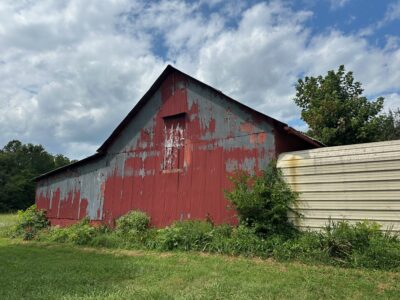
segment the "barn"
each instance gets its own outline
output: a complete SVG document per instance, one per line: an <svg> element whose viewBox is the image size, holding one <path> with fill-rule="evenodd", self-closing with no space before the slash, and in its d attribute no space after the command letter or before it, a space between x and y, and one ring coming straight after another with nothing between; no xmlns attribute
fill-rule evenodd
<svg viewBox="0 0 400 300"><path fill-rule="evenodd" d="M271 159L276 158L282 152L311 149L321 147L320 143L290 127L286 124L254 110L225 95L220 91L192 77L169 65L135 106L100 147L95 154L79 161L37 177L36 202L38 208L45 209L52 224L66 226L86 217L95 222L113 224L115 219L131 210L140 210L148 213L154 226L165 226L176 220L197 219L209 218L217 224L235 222L234 211L227 209L228 203L224 196L224 190L230 187L228 176L238 169L254 173L265 167Z"/></svg>

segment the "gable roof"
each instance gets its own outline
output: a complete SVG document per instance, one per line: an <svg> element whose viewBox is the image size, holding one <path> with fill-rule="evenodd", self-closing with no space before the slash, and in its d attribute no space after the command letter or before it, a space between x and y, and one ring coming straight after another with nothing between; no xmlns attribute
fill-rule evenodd
<svg viewBox="0 0 400 300"><path fill-rule="evenodd" d="M254 113L258 114L272 122L276 125L282 126L286 130L291 133L299 137L313 145L319 147L324 146L322 143L292 128L285 123L273 118L258 111L226 95L219 90L187 74L177 69L170 65L168 65L161 74L156 80L150 88L139 101L112 133L106 140L98 149L97 151L100 152L105 150L119 134L129 122L147 102L151 97L158 89L162 83L171 73L175 72L180 74L190 79L200 85L204 87L208 88L212 90L216 93L226 98L230 101Z"/></svg>
<svg viewBox="0 0 400 300"><path fill-rule="evenodd" d="M288 133L294 135L311 144L317 147L325 146L324 144L310 137L280 121L258 111L226 95L219 90L185 73L168 64L167 66L161 74L152 85L150 88L137 103L134 107L99 148L95 154L78 161L43 174L35 178L36 182L38 180L82 164L94 159L98 158L104 155L107 149L128 124L150 99L154 93L158 90L165 79L174 72L178 73L186 77L200 85L209 89L246 110L256 114L267 120L275 125L280 127Z"/></svg>

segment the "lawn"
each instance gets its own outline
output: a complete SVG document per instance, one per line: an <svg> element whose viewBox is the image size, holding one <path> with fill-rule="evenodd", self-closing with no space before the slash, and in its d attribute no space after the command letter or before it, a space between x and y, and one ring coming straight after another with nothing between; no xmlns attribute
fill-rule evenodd
<svg viewBox="0 0 400 300"><path fill-rule="evenodd" d="M196 253L136 251L89 248L54 243L26 242L0 237L0 299L153 299L257 299L280 298L308 299L321 298L354 298L358 299L399 298L400 292L400 273L368 270L347 269L325 266L313 266L296 263L279 263L275 261L200 254ZM7 223L3 219L1 224Z"/></svg>
<svg viewBox="0 0 400 300"><path fill-rule="evenodd" d="M2 237L8 233L17 220L17 214L8 214L0 213L0 237Z"/></svg>
<svg viewBox="0 0 400 300"><path fill-rule="evenodd" d="M260 260L188 253L167 253L96 249L31 242L20 242L0 238L0 299L72 299L77 298L92 299L107 298L112 299L121 298L150 299L220 299L303 298L398 298L400 294L400 274L380 271L371 271L318 266L310 266L293 263L281 263Z"/></svg>

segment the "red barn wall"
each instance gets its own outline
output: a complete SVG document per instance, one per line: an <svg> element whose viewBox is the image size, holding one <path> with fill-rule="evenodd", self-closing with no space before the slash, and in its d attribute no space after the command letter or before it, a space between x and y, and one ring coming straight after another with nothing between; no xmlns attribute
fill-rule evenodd
<svg viewBox="0 0 400 300"><path fill-rule="evenodd" d="M276 157L278 148L284 148L285 142L280 140L288 137L287 133L277 131L268 119L228 99L222 95L178 73L171 73L144 106L127 125L108 148L105 155L69 171L40 180L37 187L36 198L38 207L47 209L51 223L65 225L87 216L92 220L112 224L115 219L133 209L148 212L154 226L164 226L178 220L211 218L217 224L235 222L234 212L227 209L228 203L224 197L224 190L230 188L230 181L226 178L238 168L253 173L265 167L272 158Z"/></svg>

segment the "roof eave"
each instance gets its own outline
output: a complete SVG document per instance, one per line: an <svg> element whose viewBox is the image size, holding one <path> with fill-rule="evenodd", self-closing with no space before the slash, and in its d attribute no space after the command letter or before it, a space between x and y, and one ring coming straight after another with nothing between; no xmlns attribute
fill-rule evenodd
<svg viewBox="0 0 400 300"><path fill-rule="evenodd" d="M47 177L54 175L58 173L63 172L71 168L74 168L87 162L100 157L103 156L104 153L100 152L97 152L97 153L77 161L61 167L57 168L45 173L38 176L33 179L36 182Z"/></svg>

